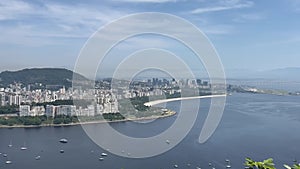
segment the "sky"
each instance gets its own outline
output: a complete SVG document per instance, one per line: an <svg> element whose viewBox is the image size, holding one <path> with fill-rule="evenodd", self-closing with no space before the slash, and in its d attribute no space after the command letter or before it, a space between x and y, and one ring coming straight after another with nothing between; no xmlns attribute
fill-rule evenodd
<svg viewBox="0 0 300 169"><path fill-rule="evenodd" d="M33 0L29 1L15 0L0 0L0 71L9 70L16 70L34 67L61 67L70 69L74 68L78 55L89 38L100 28L124 16L141 12L159 12L171 14L185 19L193 24L203 31L214 46L218 53L226 72L237 71L241 72L245 71L266 70L289 67L300 67L300 0L177 0L92 0L88 1L78 0L71 1L65 0ZM170 43L166 49L174 49L178 51L177 42L173 43L168 39L151 36L133 38L125 43L111 54L111 61L118 60L113 58L124 50L133 51L139 43L141 49L145 47L161 47ZM187 57L183 56L189 62L194 62ZM178 52L184 56L184 49Z"/></svg>

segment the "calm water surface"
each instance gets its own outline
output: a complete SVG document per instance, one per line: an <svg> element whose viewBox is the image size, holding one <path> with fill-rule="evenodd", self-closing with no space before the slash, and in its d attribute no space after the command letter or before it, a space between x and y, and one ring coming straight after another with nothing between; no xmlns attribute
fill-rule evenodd
<svg viewBox="0 0 300 169"><path fill-rule="evenodd" d="M0 129L0 152L8 154L7 158L0 155L0 168L11 169L95 169L103 168L104 169L168 169L172 169L175 163L181 168L196 168L197 165L203 168L210 168L207 163L211 162L216 168L225 168L225 159L230 159L232 168L243 168L244 158L248 156L258 160L270 157L273 157L276 162L277 168L282 168L283 163L293 163L294 158L300 160L300 97L292 96L283 96L243 94L235 94L226 98L227 102L223 118L218 128L212 137L205 144L199 144L197 140L209 107L210 99L201 100L201 106L196 124L187 137L178 145L173 149L161 155L155 157L144 159L132 159L119 157L109 153L104 161L99 161L100 154L105 151L100 148L89 139L80 126L64 127L50 127L25 129L21 128L5 129ZM174 121L176 116L168 118L161 119L145 124L130 122L115 123L111 124L115 129L129 136L142 137L147 137L155 135L167 129ZM180 102L169 102L167 107L176 111L179 109ZM70 143L62 144L57 141L61 138L67 138ZM200 100L191 100L188 101L191 106ZM24 145L29 149L22 152L19 148ZM14 163L9 165L5 164L5 160L10 160ZM41 160L35 160L35 156L41 156ZM66 152L62 154L58 152L62 149ZM8 147L11 141L14 146ZM191 163L191 167L186 165Z"/></svg>

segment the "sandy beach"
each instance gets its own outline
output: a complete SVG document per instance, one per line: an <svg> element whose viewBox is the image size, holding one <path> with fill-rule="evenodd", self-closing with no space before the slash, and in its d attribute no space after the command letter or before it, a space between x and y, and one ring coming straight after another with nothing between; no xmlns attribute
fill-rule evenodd
<svg viewBox="0 0 300 169"><path fill-rule="evenodd" d="M157 100L144 103L145 106L150 106L151 108L151 106L163 103L174 101L186 100L197 99L211 98L216 97L226 97L225 93L224 95L212 95L202 96L186 97L175 98L167 99Z"/></svg>

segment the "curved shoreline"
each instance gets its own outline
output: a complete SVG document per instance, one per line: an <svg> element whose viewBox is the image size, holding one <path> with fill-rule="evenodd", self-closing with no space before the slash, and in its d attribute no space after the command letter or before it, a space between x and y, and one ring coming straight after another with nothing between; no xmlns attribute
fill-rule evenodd
<svg viewBox="0 0 300 169"><path fill-rule="evenodd" d="M130 118L122 120L116 120L112 121L102 120L93 121L83 122L74 123L64 124L52 124L32 125L27 125L29 126L23 125L16 125L12 126L0 125L0 128L30 128L49 127L61 127L68 126L85 125L92 124L111 123L121 122L136 121L151 120L155 119L164 118L172 116L176 114L176 112L172 111L169 110L167 114L163 115L155 116L144 117L138 118ZM208 95L204 96L184 97L176 98L157 100L144 103L145 106L151 106L159 104L168 102L184 100L199 99L207 98L220 97L226 97L226 94L222 94L224 95Z"/></svg>
<svg viewBox="0 0 300 169"><path fill-rule="evenodd" d="M175 101L185 100L198 99L208 98L219 97L226 97L226 94L222 94L224 95L211 95L201 96L185 97L176 98L166 99L152 101L144 103L144 105L150 107L148 106L152 107L151 106L163 103Z"/></svg>
<svg viewBox="0 0 300 169"><path fill-rule="evenodd" d="M174 111L168 111L168 113L164 115L154 116L145 117L137 118L131 118L120 120L109 121L105 120L90 121L86 122L71 123L67 124L51 124L33 125L16 125L12 126L0 125L0 129L3 128L32 128L49 127L61 127L70 126L85 125L94 124L111 123L123 122L136 121L151 120L155 119L159 119L169 117L174 115L177 113Z"/></svg>

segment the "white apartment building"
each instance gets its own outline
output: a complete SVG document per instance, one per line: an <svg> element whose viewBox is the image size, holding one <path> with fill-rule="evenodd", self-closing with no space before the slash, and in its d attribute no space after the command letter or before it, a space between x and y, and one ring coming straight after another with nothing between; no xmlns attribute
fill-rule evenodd
<svg viewBox="0 0 300 169"><path fill-rule="evenodd" d="M20 105L19 108L19 116L29 116L30 112L30 106L28 105Z"/></svg>

